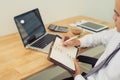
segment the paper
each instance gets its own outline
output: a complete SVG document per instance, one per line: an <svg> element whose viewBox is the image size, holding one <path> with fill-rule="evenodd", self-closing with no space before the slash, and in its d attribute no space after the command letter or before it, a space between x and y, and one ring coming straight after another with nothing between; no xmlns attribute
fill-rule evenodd
<svg viewBox="0 0 120 80"><path fill-rule="evenodd" d="M51 58L60 63L74 71L75 70L75 66L73 60L74 57L75 59L78 49L74 47L66 47L62 46L62 40L58 37L57 36L53 46L50 54L50 58Z"/></svg>

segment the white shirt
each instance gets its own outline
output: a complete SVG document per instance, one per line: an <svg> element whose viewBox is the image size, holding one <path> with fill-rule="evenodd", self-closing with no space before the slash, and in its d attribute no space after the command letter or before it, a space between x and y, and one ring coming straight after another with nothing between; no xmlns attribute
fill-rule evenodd
<svg viewBox="0 0 120 80"><path fill-rule="evenodd" d="M117 46L120 42L120 33L116 31L116 28L113 29L105 31L95 34L86 35L86 36L80 39L81 45L81 47L90 47L95 46L101 44L105 45L106 47L105 52L103 54L98 60L95 66L98 64L113 52ZM119 71L120 67L120 50L119 50L116 55L112 58L107 66L108 67L103 67L102 69L97 72L99 73L95 73L87 78L87 80L120 80L120 69ZM77 75L75 78L75 80L85 80L81 75ZM93 54L95 54L94 52Z"/></svg>

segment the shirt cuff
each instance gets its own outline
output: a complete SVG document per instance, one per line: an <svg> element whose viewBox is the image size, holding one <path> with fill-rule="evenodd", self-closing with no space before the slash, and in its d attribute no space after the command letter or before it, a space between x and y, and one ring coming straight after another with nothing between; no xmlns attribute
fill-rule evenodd
<svg viewBox="0 0 120 80"><path fill-rule="evenodd" d="M85 36L84 37L79 39L80 41L80 47L90 47L91 45L92 39L91 34Z"/></svg>
<svg viewBox="0 0 120 80"><path fill-rule="evenodd" d="M85 38L78 39L80 40L80 47L87 47Z"/></svg>
<svg viewBox="0 0 120 80"><path fill-rule="evenodd" d="M74 80L85 80L85 79L82 75L79 75L75 76Z"/></svg>

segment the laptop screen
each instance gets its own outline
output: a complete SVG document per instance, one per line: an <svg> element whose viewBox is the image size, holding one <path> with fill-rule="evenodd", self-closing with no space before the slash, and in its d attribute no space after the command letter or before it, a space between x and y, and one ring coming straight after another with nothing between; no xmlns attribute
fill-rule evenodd
<svg viewBox="0 0 120 80"><path fill-rule="evenodd" d="M34 41L40 37L41 36L45 34L46 32L43 22L38 9L33 9L35 10L32 10L22 14L15 17L14 18L16 24L21 37L24 44L24 46L25 46L30 43Z"/></svg>

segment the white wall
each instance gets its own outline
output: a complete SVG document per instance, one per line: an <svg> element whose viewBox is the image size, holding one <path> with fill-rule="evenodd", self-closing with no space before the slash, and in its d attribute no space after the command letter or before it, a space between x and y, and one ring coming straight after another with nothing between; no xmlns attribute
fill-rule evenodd
<svg viewBox="0 0 120 80"><path fill-rule="evenodd" d="M16 26L14 22L13 17L17 15L30 10L35 8L39 8L40 11L43 19L44 24L52 22L66 18L79 15L84 15L92 17L103 20L107 21L112 22L112 19L113 11L112 11L114 3L114 0L82 0L0 0L0 36L7 35L12 33L17 32Z"/></svg>
<svg viewBox="0 0 120 80"><path fill-rule="evenodd" d="M84 3L82 7L84 7L81 9L84 9L83 14L89 16L90 16L94 18L106 21L111 22L113 23L112 16L113 18L114 10L113 12L114 8L114 0L82 0L83 4Z"/></svg>

